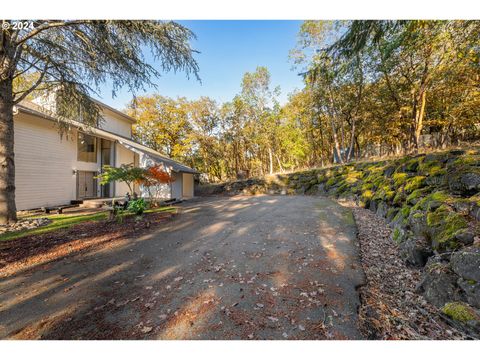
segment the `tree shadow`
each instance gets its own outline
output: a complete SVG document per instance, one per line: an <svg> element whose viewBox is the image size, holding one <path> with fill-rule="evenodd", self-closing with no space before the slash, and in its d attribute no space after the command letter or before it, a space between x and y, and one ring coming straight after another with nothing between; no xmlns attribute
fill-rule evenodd
<svg viewBox="0 0 480 360"><path fill-rule="evenodd" d="M349 328L356 317L350 314L355 308L354 282L349 280L357 275L358 269L346 269L345 264L353 262L354 252L350 248L354 223L344 228L345 213L328 200L309 199L304 201L273 196L210 198L183 204L181 215L152 232L114 242L109 246L92 247L82 253L31 267L0 279L0 338L81 339L197 339L246 339L255 338L272 339L281 337L280 325L291 328L289 339L357 338L359 336ZM341 314L330 335L319 328L334 311ZM301 294L317 291L320 282L326 292L311 303ZM305 323L305 332L289 322L294 317ZM328 257L336 240L341 245L336 256ZM352 296L352 301L345 301L339 292ZM328 217L322 218L322 212L328 213ZM337 262L343 256L345 263ZM280 319L272 323L274 316Z"/></svg>

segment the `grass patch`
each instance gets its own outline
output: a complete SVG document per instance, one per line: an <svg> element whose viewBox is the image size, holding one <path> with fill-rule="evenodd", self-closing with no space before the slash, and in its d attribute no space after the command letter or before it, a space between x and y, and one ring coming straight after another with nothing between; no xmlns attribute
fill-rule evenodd
<svg viewBox="0 0 480 360"><path fill-rule="evenodd" d="M50 232L67 228L77 224L89 221L95 221L106 220L108 216L108 212L106 211L91 214L77 215L74 214L70 215L64 214L60 214L41 216L36 216L37 218L40 217L48 218L52 220L48 225L42 226L38 228L5 233L0 235L0 241L5 241L17 239L25 236L34 235L38 235Z"/></svg>
<svg viewBox="0 0 480 360"><path fill-rule="evenodd" d="M158 213L162 212L175 213L177 209L178 208L172 207L159 207L157 208L148 209L143 212L147 214L150 213Z"/></svg>
<svg viewBox="0 0 480 360"><path fill-rule="evenodd" d="M97 213L79 215L69 214L38 215L29 218L48 218L52 220L49 224L37 228L5 233L0 235L0 241L5 241L14 240L22 237L34 235L39 235L68 228L78 224L90 221L103 221L108 219L108 211L95 212ZM172 213L176 211L176 207L160 207L145 210L144 214L156 213L160 213L164 212L168 213ZM127 211L121 214L121 218L124 218L136 215Z"/></svg>

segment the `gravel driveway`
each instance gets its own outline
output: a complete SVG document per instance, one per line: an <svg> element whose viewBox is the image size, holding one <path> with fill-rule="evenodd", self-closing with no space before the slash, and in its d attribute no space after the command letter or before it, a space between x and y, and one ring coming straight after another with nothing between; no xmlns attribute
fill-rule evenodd
<svg viewBox="0 0 480 360"><path fill-rule="evenodd" d="M361 339L357 326L358 293L356 289L364 280L356 243L356 229L351 211L326 198L301 196L236 196L197 199L184 204L179 217L147 235L119 242L114 246L74 256L5 278L0 279L0 338L91 339Z"/></svg>

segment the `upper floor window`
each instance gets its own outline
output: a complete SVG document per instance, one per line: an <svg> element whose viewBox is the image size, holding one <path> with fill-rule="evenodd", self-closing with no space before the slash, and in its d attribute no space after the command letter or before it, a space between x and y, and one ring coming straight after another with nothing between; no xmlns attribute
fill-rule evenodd
<svg viewBox="0 0 480 360"><path fill-rule="evenodd" d="M95 137L90 135L79 132L78 137L77 146L78 152L77 160L85 162L97 162L97 142Z"/></svg>

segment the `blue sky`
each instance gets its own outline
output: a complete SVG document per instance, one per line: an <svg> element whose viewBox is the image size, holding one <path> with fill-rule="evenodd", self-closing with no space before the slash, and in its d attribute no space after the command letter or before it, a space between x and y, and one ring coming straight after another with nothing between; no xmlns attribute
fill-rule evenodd
<svg viewBox="0 0 480 360"><path fill-rule="evenodd" d="M201 53L195 56L199 64L202 83L198 82L193 76L188 80L184 72L168 73L155 81L158 86L158 90L150 89L147 93L157 92L162 95L171 97L184 96L190 99L195 99L201 96L208 96L220 102L230 101L240 90L240 85L243 74L248 71L252 72L259 66L265 66L269 69L273 86L279 85L281 89L280 102L284 103L287 99L289 93L302 87L302 81L297 71L292 71L292 62L288 59L289 50L295 46L297 34L302 21L277 21L273 20L261 21L205 21L177 21L189 28L198 36L192 46ZM103 86L100 100L118 109L124 109L127 103L131 100L132 96L127 90L120 91L115 98L111 98L111 91L108 86Z"/></svg>

